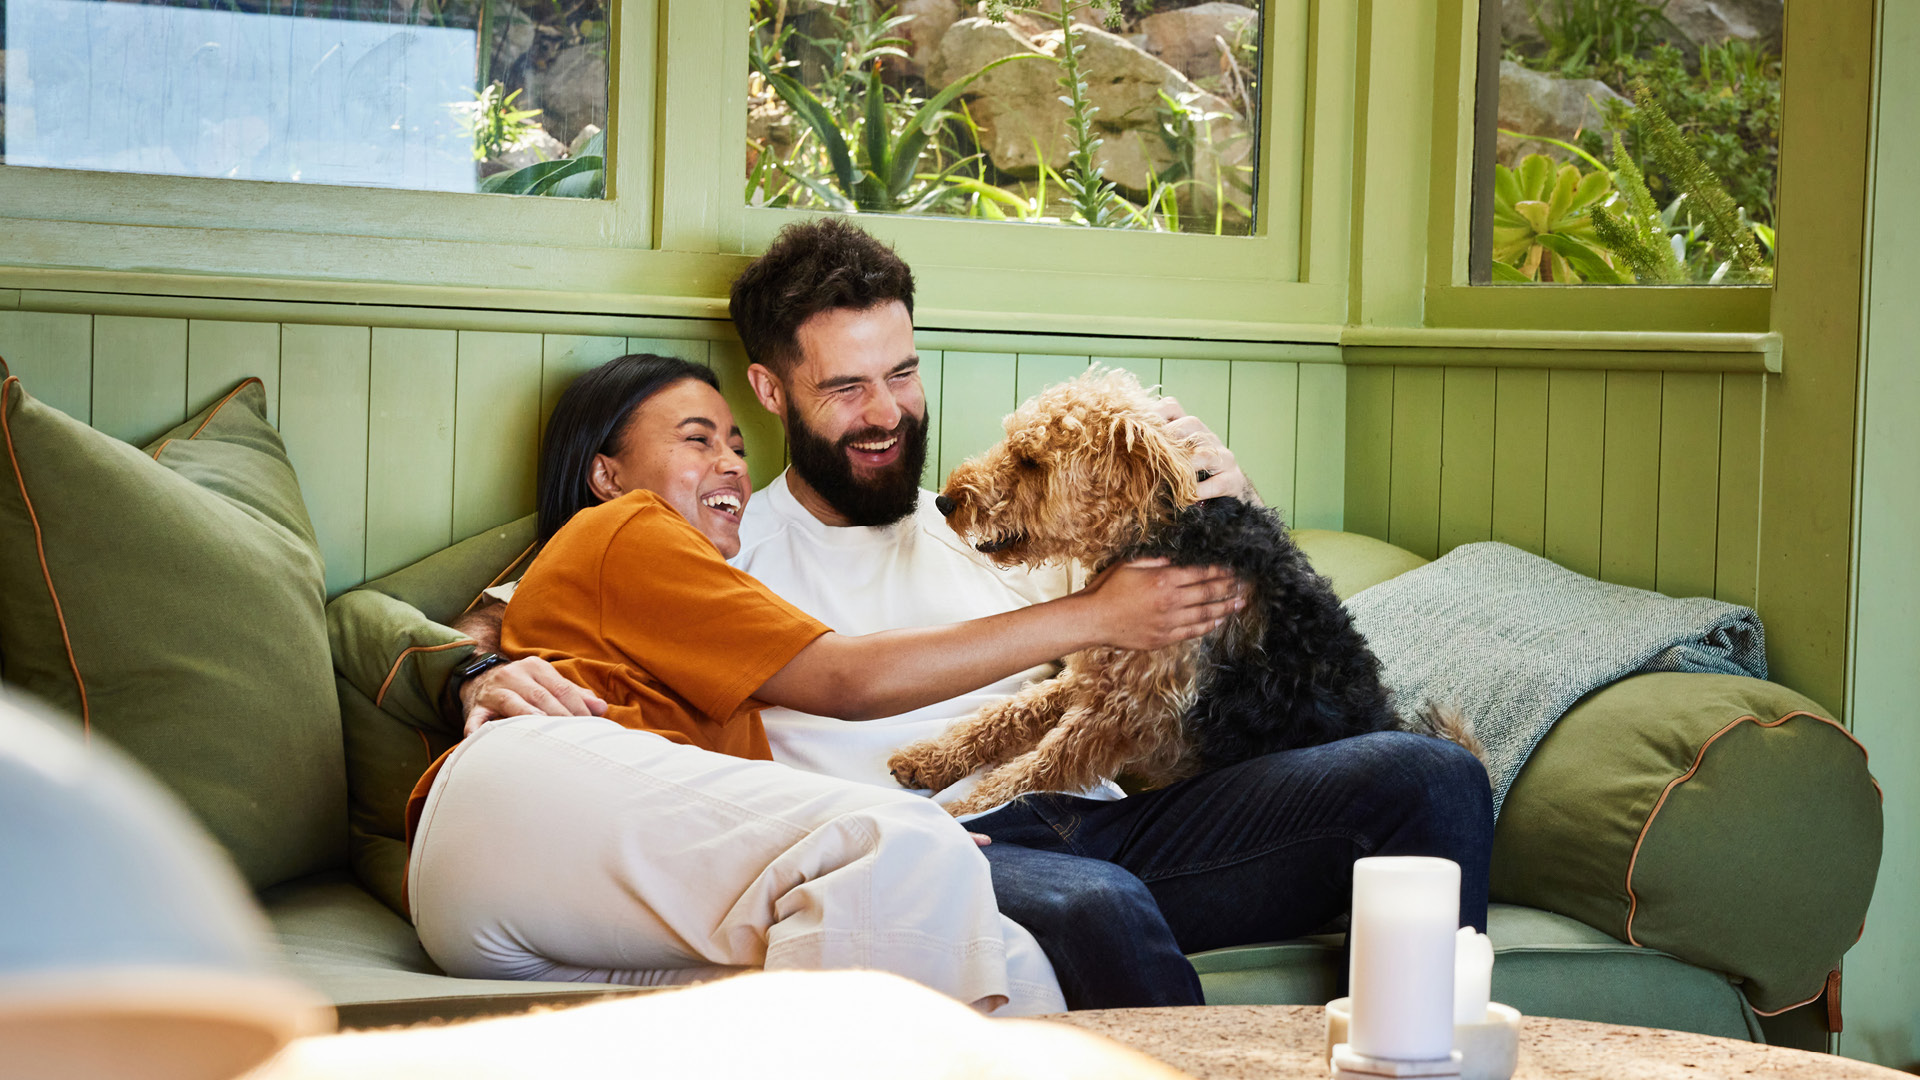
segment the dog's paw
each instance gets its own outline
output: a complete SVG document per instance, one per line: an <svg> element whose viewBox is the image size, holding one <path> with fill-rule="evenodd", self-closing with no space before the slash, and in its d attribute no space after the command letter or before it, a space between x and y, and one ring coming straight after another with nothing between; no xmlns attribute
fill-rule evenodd
<svg viewBox="0 0 1920 1080"><path fill-rule="evenodd" d="M895 752L887 761L888 768L897 783L907 788L939 791L967 775L971 770L958 760L952 750L935 739L909 745Z"/></svg>

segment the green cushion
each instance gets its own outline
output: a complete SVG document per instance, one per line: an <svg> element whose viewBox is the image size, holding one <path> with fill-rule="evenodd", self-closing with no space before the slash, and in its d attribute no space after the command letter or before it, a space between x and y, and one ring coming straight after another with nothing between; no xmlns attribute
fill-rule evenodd
<svg viewBox="0 0 1920 1080"><path fill-rule="evenodd" d="M81 720L89 732L115 741L180 796L222 844L255 888L337 865L345 856L345 785L339 715L327 662L322 563L298 484L278 435L265 419L265 395L258 380L245 381L229 396L162 436L144 453L31 398L15 378L0 388L0 637L5 681Z"/></svg>
<svg viewBox="0 0 1920 1080"><path fill-rule="evenodd" d="M472 641L446 625L459 617L505 570L525 564L536 534L532 515L471 538L334 599L326 612L345 738L351 859L356 874L372 893L404 916L407 912L401 898L405 872L405 803L416 781L434 759L458 741L460 731L440 715L440 693L452 669L472 655Z"/></svg>
<svg viewBox="0 0 1920 1080"><path fill-rule="evenodd" d="M429 959L411 927L341 873L326 873L282 884L259 897L277 935L288 974L326 995L335 1005L343 1028L367 1028L522 1012L539 1004L576 1003L602 996L640 992L635 988L596 983L459 979L444 975Z"/></svg>
<svg viewBox="0 0 1920 1080"><path fill-rule="evenodd" d="M1426 564L1429 560L1386 542L1357 534L1324 530L1293 530L1291 537L1316 571L1330 579L1336 594L1342 601L1369 587Z"/></svg>
<svg viewBox="0 0 1920 1080"><path fill-rule="evenodd" d="M1493 898L1568 915L1622 940L1668 952L1694 964L1738 976L1753 1007L1767 1013L1814 998L1860 932L1878 867L1882 828L1880 798L1861 747L1813 702L1773 683L1734 676L1661 673L1626 679L1584 699L1553 727L1514 782L1496 829L1491 878Z"/></svg>
<svg viewBox="0 0 1920 1080"><path fill-rule="evenodd" d="M1497 904L1490 906L1488 931L1494 945L1493 998L1526 1014L1680 1030L1740 1039L1759 1039L1759 1030L1738 988L1722 975L1683 962L1663 952L1624 944L1572 919L1528 908ZM1275 944L1220 949L1191 956L1208 1004L1321 1004L1339 994L1339 974L1345 958L1341 937L1334 934Z"/></svg>

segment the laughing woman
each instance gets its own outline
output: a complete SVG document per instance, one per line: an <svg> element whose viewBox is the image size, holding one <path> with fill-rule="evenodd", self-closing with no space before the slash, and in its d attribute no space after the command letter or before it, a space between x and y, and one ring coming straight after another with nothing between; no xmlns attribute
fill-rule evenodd
<svg viewBox="0 0 1920 1080"><path fill-rule="evenodd" d="M837 634L723 561L738 551L740 514L750 496L740 434L710 369L663 356L624 356L581 377L560 399L549 425L540 468L540 532L547 542L508 605L500 639L508 655L539 657L607 702L606 717L528 717L487 723L438 762L417 785L407 894L426 951L451 975L669 985L746 969L888 969L1002 1016L1065 1009L1051 967L1029 933L996 912L987 865L964 829L929 799L802 772L772 762L758 710L772 704L853 721L901 713L959 695L1051 659L1097 645L1149 649L1202 634L1240 604L1234 582L1209 569L1120 566L1068 598L972 622L853 637Z"/></svg>

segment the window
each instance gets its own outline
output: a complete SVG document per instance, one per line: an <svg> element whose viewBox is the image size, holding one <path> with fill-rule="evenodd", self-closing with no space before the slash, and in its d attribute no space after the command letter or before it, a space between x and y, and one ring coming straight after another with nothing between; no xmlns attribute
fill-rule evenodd
<svg viewBox="0 0 1920 1080"><path fill-rule="evenodd" d="M462 192L479 191L597 197L604 191L604 128L607 122L609 20L605 0L173 0L0 0L0 25L4 25L4 97L0 97L0 163L54 168Z"/></svg>
<svg viewBox="0 0 1920 1080"><path fill-rule="evenodd" d="M749 47L746 202L751 206L1100 226L1104 228L1243 236L1256 232L1262 61L1262 5L1256 0L1194 4L1188 0L1004 0L978 6L953 0L848 0L807 4L755 0Z"/></svg>
<svg viewBox="0 0 1920 1080"><path fill-rule="evenodd" d="M1699 284L1769 284L1775 246L1775 179L1779 154L1782 2L1774 0L1730 4L1709 0L1482 0L1479 85L1470 278L1478 283Z"/></svg>

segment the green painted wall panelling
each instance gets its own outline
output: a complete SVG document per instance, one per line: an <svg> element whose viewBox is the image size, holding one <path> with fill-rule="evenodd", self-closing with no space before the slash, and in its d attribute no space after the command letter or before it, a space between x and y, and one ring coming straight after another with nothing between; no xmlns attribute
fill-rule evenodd
<svg viewBox="0 0 1920 1080"><path fill-rule="evenodd" d="M1045 389L1064 382L1083 374L1089 366L1089 357L1083 356L1030 353L1017 354L1015 396L1018 402L1025 402Z"/></svg>
<svg viewBox="0 0 1920 1080"><path fill-rule="evenodd" d="M30 311L0 311L0 358L4 358L11 374L20 378L23 387L38 400L44 401L84 422L90 422L92 391L92 346L93 318L87 315Z"/></svg>
<svg viewBox="0 0 1920 1080"><path fill-rule="evenodd" d="M1493 539L1542 554L1584 574L1676 595L1714 595L1744 603L1751 597L1729 594L1726 584L1751 577L1751 541L1758 522L1760 376L1708 374L1366 366L1348 369L1346 526L1432 556L1464 543Z"/></svg>
<svg viewBox="0 0 1920 1080"><path fill-rule="evenodd" d="M1347 369L1336 364L1301 363L1295 461L1294 516L1291 523L1296 527L1339 530L1345 528L1347 389Z"/></svg>
<svg viewBox="0 0 1920 1080"><path fill-rule="evenodd" d="M186 418L187 320L116 316L101 316L94 320L91 423L98 429L139 446Z"/></svg>
<svg viewBox="0 0 1920 1080"><path fill-rule="evenodd" d="M1232 362L1230 371L1231 389L1227 430L1221 433L1239 465L1267 504L1278 509L1289 524L1295 521L1296 460L1300 410L1299 385L1301 364L1291 363Z"/></svg>
<svg viewBox="0 0 1920 1080"><path fill-rule="evenodd" d="M260 378L265 388L269 422L277 422L279 401L280 327L277 323L240 322L197 319L187 322L187 346L186 415L191 415L224 396L239 382L250 377Z"/></svg>
<svg viewBox="0 0 1920 1080"><path fill-rule="evenodd" d="M368 431L366 578L378 577L404 567L454 541L456 398L459 343L456 331L381 327L371 331Z"/></svg>
<svg viewBox="0 0 1920 1080"><path fill-rule="evenodd" d="M1852 729L1865 745L1885 794L1882 864L1862 938L1844 962L1846 1030L1838 1037L1840 1053L1911 1071L1920 1071L1920 728L1914 706L1920 694L1920 559L1915 559L1914 542L1920 535L1920 396L1920 366L1914 359L1914 342L1920 339L1920 271L1910 255L1920 240L1920 201L1914 198L1913 178L1920 175L1920 71L1911 59L1920 53L1920 4L1881 4L1879 81L1861 399L1858 490L1848 713Z"/></svg>
<svg viewBox="0 0 1920 1080"><path fill-rule="evenodd" d="M369 400L370 390L371 331L364 327L285 325L281 332L281 377L280 430L300 483L326 565L326 585L331 596L365 580Z"/></svg>
<svg viewBox="0 0 1920 1080"><path fill-rule="evenodd" d="M711 363L720 378L721 390L743 435L752 487L756 490L766 485L786 467L783 422L760 405L747 378L746 370L749 365L744 349L735 342L713 342L710 353Z"/></svg>
<svg viewBox="0 0 1920 1080"><path fill-rule="evenodd" d="M466 537L533 511L544 345L539 334L474 331L459 331L457 345L452 526L455 536Z"/></svg>
<svg viewBox="0 0 1920 1080"><path fill-rule="evenodd" d="M1016 355L948 350L944 351L941 388L942 422L938 472L943 482L946 475L966 458L998 442L1003 435L1002 420L1018 404Z"/></svg>
<svg viewBox="0 0 1920 1080"><path fill-rule="evenodd" d="M543 334L541 384L540 437L544 440L548 420L563 391L581 374L590 369L631 351L627 338L619 336L603 336Z"/></svg>

